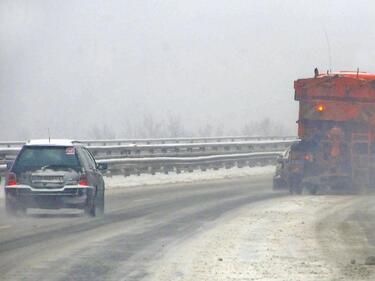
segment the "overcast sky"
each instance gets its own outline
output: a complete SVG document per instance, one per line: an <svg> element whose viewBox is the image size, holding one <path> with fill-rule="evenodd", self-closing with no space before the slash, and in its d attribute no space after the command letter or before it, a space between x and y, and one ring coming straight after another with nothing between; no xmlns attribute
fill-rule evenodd
<svg viewBox="0 0 375 281"><path fill-rule="evenodd" d="M46 136L48 127L54 137L86 138L91 128L106 125L116 132L116 137L127 137L125 127L130 125L139 126L144 115L151 115L157 120L163 120L170 116L178 116L188 131L195 132L207 124L224 127L228 132L239 133L246 123L267 118L280 123L292 134L296 134L297 105L293 98L293 80L312 76L315 65L321 70L361 70L375 73L375 1L322 1L178 0L140 0L102 1L90 0L36 1L0 0L0 103L1 109L0 138L6 140Z"/></svg>

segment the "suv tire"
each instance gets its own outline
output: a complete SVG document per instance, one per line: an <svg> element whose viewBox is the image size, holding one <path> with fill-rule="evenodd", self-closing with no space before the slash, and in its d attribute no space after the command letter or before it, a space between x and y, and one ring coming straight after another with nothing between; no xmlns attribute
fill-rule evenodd
<svg viewBox="0 0 375 281"><path fill-rule="evenodd" d="M96 216L96 212L95 199L92 193L90 192L87 199L86 206L85 205L84 210L85 214L86 214L93 217Z"/></svg>
<svg viewBox="0 0 375 281"><path fill-rule="evenodd" d="M105 205L104 198L104 190L101 191L98 191L98 192L94 198L92 194L91 194L88 199L87 204L84 210L86 214L93 217L98 216L100 216L104 214L104 209Z"/></svg>
<svg viewBox="0 0 375 281"><path fill-rule="evenodd" d="M13 216L17 216L20 214L25 214L26 212L26 208L19 206L19 204L16 199L12 199L8 196L6 194L5 203L5 210L7 215Z"/></svg>
<svg viewBox="0 0 375 281"><path fill-rule="evenodd" d="M104 214L105 204L105 198L104 193L105 195L104 188L103 190L99 190L97 194L95 199L96 213L97 216L100 216Z"/></svg>

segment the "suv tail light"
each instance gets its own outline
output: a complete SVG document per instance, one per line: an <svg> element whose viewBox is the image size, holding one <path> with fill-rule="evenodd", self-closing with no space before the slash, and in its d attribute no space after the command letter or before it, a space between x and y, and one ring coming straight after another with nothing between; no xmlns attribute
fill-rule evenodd
<svg viewBox="0 0 375 281"><path fill-rule="evenodd" d="M13 186L17 185L16 174L11 172L9 172L7 176L6 185L7 186Z"/></svg>
<svg viewBox="0 0 375 281"><path fill-rule="evenodd" d="M312 162L313 161L313 157L311 153L306 153L304 157L305 160L309 162Z"/></svg>
<svg viewBox="0 0 375 281"><path fill-rule="evenodd" d="M86 174L81 174L79 181L79 185L84 186L89 186L89 184L88 179Z"/></svg>

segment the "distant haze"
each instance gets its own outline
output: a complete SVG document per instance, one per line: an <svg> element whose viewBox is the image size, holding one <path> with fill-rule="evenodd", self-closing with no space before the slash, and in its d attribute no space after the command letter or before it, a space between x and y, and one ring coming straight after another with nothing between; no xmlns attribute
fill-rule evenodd
<svg viewBox="0 0 375 281"><path fill-rule="evenodd" d="M46 137L49 127L53 137L84 138L107 135L113 137L163 136L169 134L197 135L202 134L248 134L252 132L252 125L245 130L246 125L268 119L280 129L277 133L296 134L297 105L293 98L293 79L312 76L314 67L322 70L361 70L375 73L375 1L310 1L190 0L180 1L174 0L144 1L140 0L104 1L89 0L37 1L0 0L0 140ZM147 135L143 130L150 126Z"/></svg>

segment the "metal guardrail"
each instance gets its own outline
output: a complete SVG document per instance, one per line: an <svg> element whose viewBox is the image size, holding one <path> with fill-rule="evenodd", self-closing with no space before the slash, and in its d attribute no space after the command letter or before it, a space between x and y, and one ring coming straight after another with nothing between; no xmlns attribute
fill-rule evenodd
<svg viewBox="0 0 375 281"><path fill-rule="evenodd" d="M123 139L83 140L77 140L88 146L102 146L115 145L138 144L167 144L190 143L201 143L224 142L249 141L276 140L294 140L297 138L294 136L270 136L266 137L256 136L225 136L221 137L201 137L179 138L160 138L138 139ZM27 142L25 141L0 141L0 148L4 147L20 147Z"/></svg>
<svg viewBox="0 0 375 281"><path fill-rule="evenodd" d="M25 145L25 141L2 141L4 142L0 142L0 146L1 148L6 147L10 148L11 147L19 147L23 145L24 143Z"/></svg>
<svg viewBox="0 0 375 281"><path fill-rule="evenodd" d="M99 162L108 163L109 167L108 171L108 175L115 174L122 174L127 175L131 174L148 173L175 171L201 169L228 167L233 165L240 166L259 164L266 163L270 163L292 143L297 139L290 137L279 139L268 139L262 138L247 140L243 140L242 137L230 137L230 141L223 142L229 138L227 137L217 142L218 138L206 138L204 140L210 139L212 142L168 143L146 144L146 143L130 144L110 145L111 141L107 141L105 145L91 145L87 147ZM0 147L0 173L4 173L6 169L2 164L6 164L6 159L14 158L20 149L19 147ZM196 138L202 140L203 138Z"/></svg>
<svg viewBox="0 0 375 281"><path fill-rule="evenodd" d="M178 173L184 170L191 172L198 169L204 171L208 169L212 169L229 168L235 166L239 167L250 166L262 166L268 164L273 164L278 155L282 154L282 151L276 151L272 152L249 153L239 154L217 155L194 157L174 157L140 158L116 159L108 159L98 160L98 163L108 163L108 169L107 176L114 174L121 174L125 176L144 173L154 174L157 172L167 173L173 171Z"/></svg>
<svg viewBox="0 0 375 281"><path fill-rule="evenodd" d="M293 142L289 140L279 141L272 140L268 141L254 141L232 142L197 143L173 144L155 144L149 145L145 144L137 145L101 146L89 146L88 148L97 159L120 158L134 158L157 157L194 157L214 155L233 154L250 153L257 152L280 151L284 150Z"/></svg>

